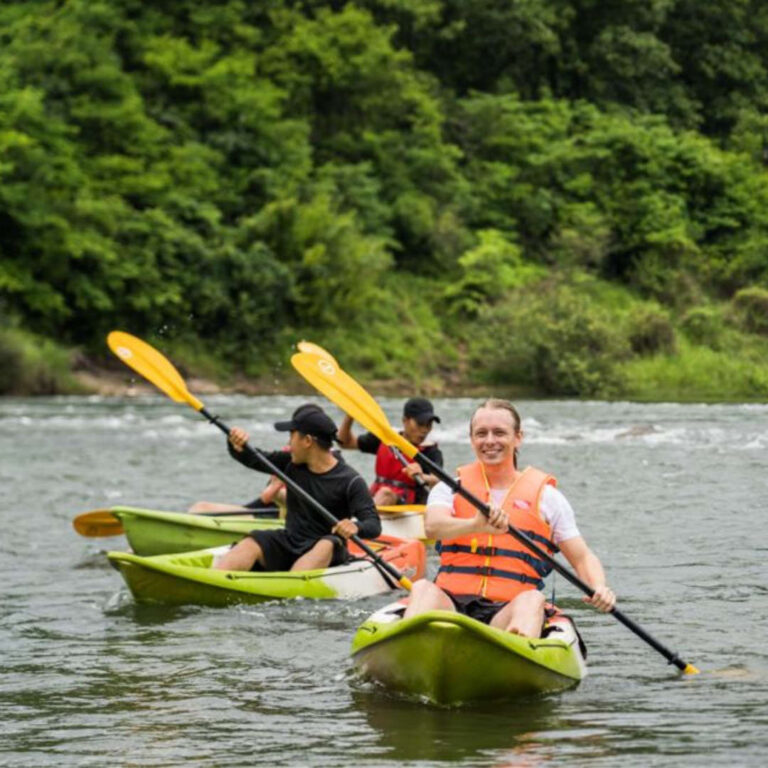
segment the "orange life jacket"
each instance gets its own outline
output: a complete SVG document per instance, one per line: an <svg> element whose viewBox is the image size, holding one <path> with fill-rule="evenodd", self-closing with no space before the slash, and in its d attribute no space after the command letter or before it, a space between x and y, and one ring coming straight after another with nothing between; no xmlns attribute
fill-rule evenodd
<svg viewBox="0 0 768 768"><path fill-rule="evenodd" d="M474 533L440 541L437 546L441 564L435 581L436 585L455 594L472 594L496 601L509 601L522 592L531 589L544 589L543 578L551 572L552 566L529 550L510 534ZM537 544L552 554L559 550L551 540L551 528L541 515L539 507L541 494L547 485L557 485L554 477L529 466L519 476L506 495L502 507L509 517L510 524L527 535ZM476 462L459 468L458 472L461 485L481 500L490 503L490 489L482 464ZM470 518L475 516L477 509L457 493L453 503L455 517Z"/></svg>

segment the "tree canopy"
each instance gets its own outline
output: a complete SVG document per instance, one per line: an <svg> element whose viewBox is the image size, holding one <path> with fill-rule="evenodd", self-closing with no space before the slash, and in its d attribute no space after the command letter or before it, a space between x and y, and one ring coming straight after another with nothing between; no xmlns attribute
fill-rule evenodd
<svg viewBox="0 0 768 768"><path fill-rule="evenodd" d="M718 324L749 357L762 351L768 323L751 319L768 284L768 11L754 0L633 0L619 3L590 0L336 0L195 1L85 0L12 0L0 6L0 323L19 326L63 343L97 350L112 327L202 347L249 374L265 373L302 334L338 344L356 369L419 381L443 377L470 361L473 380L519 383L553 394L616 394L626 390L626 361L719 345L707 328ZM673 342L637 345L641 317ZM495 344L514 330L515 342Z"/></svg>

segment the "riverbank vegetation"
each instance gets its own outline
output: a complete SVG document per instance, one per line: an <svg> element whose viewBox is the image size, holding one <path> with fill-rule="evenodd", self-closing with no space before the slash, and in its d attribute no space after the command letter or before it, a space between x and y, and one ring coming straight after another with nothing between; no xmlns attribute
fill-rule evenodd
<svg viewBox="0 0 768 768"><path fill-rule="evenodd" d="M113 328L128 330L157 345L190 371L232 382L240 376L290 387L289 349L302 336L324 344L360 378L446 394L481 387L540 395L653 399L767 399L768 384L768 13L752 0L633 2L618 4L429 0L142 2L135 0L40 0L3 4L0 18L0 356L11 361L0 378L0 392L67 391L66 375L40 374L40 361L60 371L69 359L105 360L104 335ZM45 340L29 352L28 333Z"/></svg>

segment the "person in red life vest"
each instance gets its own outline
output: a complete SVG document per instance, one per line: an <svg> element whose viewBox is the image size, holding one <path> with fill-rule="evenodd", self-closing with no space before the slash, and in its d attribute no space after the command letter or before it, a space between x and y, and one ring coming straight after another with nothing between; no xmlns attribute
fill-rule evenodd
<svg viewBox="0 0 768 768"><path fill-rule="evenodd" d="M370 489L377 506L384 506L408 504L425 504L429 489L437 484L438 478L425 472L417 462L410 461L394 449L382 443L377 436L368 431L356 438L351 429L353 421L350 416L345 416L338 431L338 441L343 448L356 449L376 456L375 468L376 478ZM438 466L443 466L443 455L435 442L426 442L434 422L440 422L440 418L434 413L433 404L425 398L415 397L408 400L404 405L401 434Z"/></svg>
<svg viewBox="0 0 768 768"><path fill-rule="evenodd" d="M470 439L477 461L458 469L461 485L492 507L489 519L444 483L437 484L429 494L425 523L427 537L436 539L441 565L434 583L423 579L415 583L405 613L406 617L436 609L460 612L491 625L525 636L539 637L544 623L543 579L552 567L507 532L510 524L522 531L551 554L561 551L581 579L593 588L594 596L583 600L601 611L611 611L616 598L606 581L602 565L579 533L572 508L551 475L532 467L519 471L516 458L523 438L519 414L510 402L490 398L476 410L470 421Z"/></svg>
<svg viewBox="0 0 768 768"><path fill-rule="evenodd" d="M333 514L339 521L332 525L307 501L290 486L287 490L287 510L284 529L253 530L214 563L214 568L226 570L257 570L270 571L311 570L345 563L348 558L346 542L353 535L374 539L381 534L381 522L364 479L331 448L337 426L318 405L306 404L294 410L291 420L274 424L276 430L290 433L289 452L281 451L262 452L266 459L299 487ZM270 472L258 454L247 445L249 433L237 427L229 432L228 447L231 456L248 468L263 472Z"/></svg>

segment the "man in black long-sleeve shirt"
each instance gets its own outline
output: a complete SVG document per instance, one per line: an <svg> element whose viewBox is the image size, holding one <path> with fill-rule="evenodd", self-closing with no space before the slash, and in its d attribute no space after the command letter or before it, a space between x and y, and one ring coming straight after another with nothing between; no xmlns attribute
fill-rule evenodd
<svg viewBox="0 0 768 768"><path fill-rule="evenodd" d="M381 533L381 524L372 498L362 477L331 451L332 441L336 433L335 423L315 404L306 404L297 409L290 421L275 423L276 430L290 432L290 454L283 451L264 452L264 456L306 492L340 520L334 527L288 485L286 522L284 530L253 531L219 560L215 567L226 570L265 570L270 571L309 570L342 563L347 559L346 540L356 534L364 538L374 538ZM267 473L272 472L247 445L248 435L243 429L233 428L229 434L228 445L231 455L247 467Z"/></svg>

